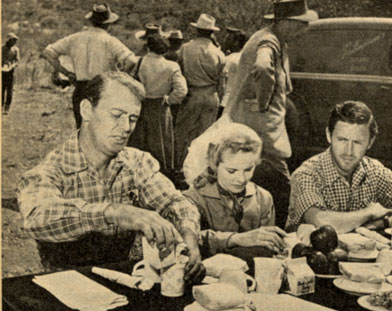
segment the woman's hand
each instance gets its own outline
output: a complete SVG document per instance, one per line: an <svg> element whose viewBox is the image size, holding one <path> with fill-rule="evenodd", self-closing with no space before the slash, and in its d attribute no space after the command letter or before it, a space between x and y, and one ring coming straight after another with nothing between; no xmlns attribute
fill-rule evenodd
<svg viewBox="0 0 392 311"><path fill-rule="evenodd" d="M269 226L265 227L261 227L247 232L240 233L236 233L230 238L229 243L229 247L239 246L244 247L262 246L267 248L274 252L278 252L286 248L286 244L283 240L283 237L287 236L286 232L278 227L274 226Z"/></svg>

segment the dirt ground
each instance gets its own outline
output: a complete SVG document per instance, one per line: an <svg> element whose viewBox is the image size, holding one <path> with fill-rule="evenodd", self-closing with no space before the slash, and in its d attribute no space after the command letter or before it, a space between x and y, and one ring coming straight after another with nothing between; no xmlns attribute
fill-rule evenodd
<svg viewBox="0 0 392 311"><path fill-rule="evenodd" d="M71 90L52 90L48 89L30 90L16 88L12 105L9 114L2 117L2 241L2 278L40 272L44 270L39 262L35 241L26 237L20 229L21 220L18 211L16 196L17 183L22 173L38 164L46 154L64 141L75 128L71 105Z"/></svg>

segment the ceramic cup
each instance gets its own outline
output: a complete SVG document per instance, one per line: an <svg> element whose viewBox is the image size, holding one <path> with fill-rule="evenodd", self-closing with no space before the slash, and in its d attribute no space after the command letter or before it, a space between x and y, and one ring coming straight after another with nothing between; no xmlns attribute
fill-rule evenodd
<svg viewBox="0 0 392 311"><path fill-rule="evenodd" d="M238 288L241 292L245 294L249 292L254 291L256 287L256 280L241 270L235 269L230 269L226 268L222 270L219 280L220 283L223 283L230 284Z"/></svg>
<svg viewBox="0 0 392 311"><path fill-rule="evenodd" d="M186 263L176 263L172 265L161 269L161 295L169 297L181 297L184 293L184 284L185 286L184 277Z"/></svg>

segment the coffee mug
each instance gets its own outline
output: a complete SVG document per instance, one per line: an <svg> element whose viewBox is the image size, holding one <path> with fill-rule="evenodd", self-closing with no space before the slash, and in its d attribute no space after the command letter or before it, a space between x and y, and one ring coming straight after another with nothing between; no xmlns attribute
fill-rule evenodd
<svg viewBox="0 0 392 311"><path fill-rule="evenodd" d="M184 293L185 282L184 279L185 269L186 263L176 263L167 267L161 268L161 295L169 297L181 297Z"/></svg>
<svg viewBox="0 0 392 311"><path fill-rule="evenodd" d="M154 268L145 260L140 261L134 265L132 273L132 276L142 276L153 281L156 283L162 282L158 271Z"/></svg>
<svg viewBox="0 0 392 311"><path fill-rule="evenodd" d="M233 285L234 286L239 289L242 293L246 293L254 291L256 287L256 280L241 270L235 269L230 269L226 268L222 270L219 280L220 283L224 283Z"/></svg>

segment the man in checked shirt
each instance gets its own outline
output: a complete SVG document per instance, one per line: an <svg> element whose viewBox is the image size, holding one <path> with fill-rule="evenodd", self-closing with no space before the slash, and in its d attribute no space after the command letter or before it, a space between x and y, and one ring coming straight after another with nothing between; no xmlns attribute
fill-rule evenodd
<svg viewBox="0 0 392 311"><path fill-rule="evenodd" d="M326 135L330 146L326 151L311 158L303 163L292 175L289 214L286 226L286 231L295 231L300 223L309 223L317 227L328 224L333 226L338 233L345 233L363 225L373 229L391 226L392 204L392 171L384 166L378 161L364 155L372 145L378 132L377 124L370 109L363 102L347 101L335 106L332 110L326 131Z"/></svg>
<svg viewBox="0 0 392 311"><path fill-rule="evenodd" d="M118 72L109 72L98 75L87 83L86 98L81 103L82 125L80 131L75 133L59 148L50 153L41 164L24 174L19 185L18 201L24 224L24 230L38 242L38 246L43 264L51 268L64 268L81 265L94 265L127 259L136 232L142 232L149 241L156 241L158 248L172 249L174 244L184 241L188 246L190 259L186 269L186 280L197 280L204 272L197 243L199 227L199 214L196 207L188 202L174 187L168 179L159 172L159 163L149 154L133 148L125 147L129 137L135 127L140 111L144 90L143 85L124 73Z"/></svg>

